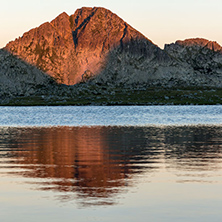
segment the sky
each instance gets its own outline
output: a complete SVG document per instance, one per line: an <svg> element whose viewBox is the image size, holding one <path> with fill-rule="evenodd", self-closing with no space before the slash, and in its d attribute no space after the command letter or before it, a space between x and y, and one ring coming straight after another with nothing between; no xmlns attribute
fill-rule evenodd
<svg viewBox="0 0 222 222"><path fill-rule="evenodd" d="M97 6L104 7L110 10L126 21L129 24L142 33L155 44L162 48L167 44L175 42L177 40L183 40L189 38L194 38L198 37L205 38L212 41L216 41L222 46L222 0L87 0L40 0L36 1L24 0L6 0L0 2L0 48L4 47L9 41L13 40L33 28L37 27L43 23L52 20L64 11L69 15L73 14L75 10L84 6L91 7Z"/></svg>

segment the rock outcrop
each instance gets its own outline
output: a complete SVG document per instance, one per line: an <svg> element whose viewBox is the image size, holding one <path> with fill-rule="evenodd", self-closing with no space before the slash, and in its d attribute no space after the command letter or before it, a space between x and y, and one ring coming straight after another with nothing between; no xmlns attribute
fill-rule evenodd
<svg viewBox="0 0 222 222"><path fill-rule="evenodd" d="M191 39L187 39L183 41L179 40L178 41L177 40L175 44L186 47L201 47L206 49L206 48L216 52L219 51L221 51L222 53L222 47L215 41L211 41L201 38L193 38Z"/></svg>
<svg viewBox="0 0 222 222"><path fill-rule="evenodd" d="M58 87L52 78L47 75L35 67L21 60L8 52L4 50L0 50L0 80L1 78L0 85L0 96L1 102L6 98L20 96L24 96L28 97L34 95L41 95L46 93L50 93L54 87Z"/></svg>
<svg viewBox="0 0 222 222"><path fill-rule="evenodd" d="M222 47L218 43L206 40L206 39L197 38L195 39L189 39L182 41L177 41L174 43L165 46L165 51L171 56L177 60L181 67L186 67L187 71L191 74L190 80L196 83L195 85L199 86L222 87Z"/></svg>
<svg viewBox="0 0 222 222"><path fill-rule="evenodd" d="M112 83L112 81L116 83L114 84L147 86L156 87L156 86L171 87L222 87L222 48L218 43L209 41L205 39L195 38L197 39L188 39L184 41L178 41L172 44L166 45L163 51L158 51L158 53L150 55L146 57L141 54L140 55L136 55L132 52L125 50L122 52L115 50L110 53L109 63L97 78L95 78L95 81ZM149 49L145 48L148 52Z"/></svg>

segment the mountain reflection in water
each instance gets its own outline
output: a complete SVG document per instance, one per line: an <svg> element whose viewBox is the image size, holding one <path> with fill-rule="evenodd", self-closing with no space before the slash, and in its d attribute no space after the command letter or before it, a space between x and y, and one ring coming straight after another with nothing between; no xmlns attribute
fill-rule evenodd
<svg viewBox="0 0 222 222"><path fill-rule="evenodd" d="M136 185L136 177L151 173L155 173L164 169L171 171L176 174L178 182L196 181L199 182L212 182L209 172L221 169L222 135L222 128L214 126L168 126L164 127L63 127L41 128L0 128L1 137L0 142L0 168L6 168L5 173L20 176L31 178L41 178L41 180L34 180L33 184L37 189L48 190L65 193L63 197L68 200L72 198L73 193L79 199L82 205L93 204L99 204L103 205L115 203L118 193L126 191L128 186ZM197 172L203 173L198 177Z"/></svg>

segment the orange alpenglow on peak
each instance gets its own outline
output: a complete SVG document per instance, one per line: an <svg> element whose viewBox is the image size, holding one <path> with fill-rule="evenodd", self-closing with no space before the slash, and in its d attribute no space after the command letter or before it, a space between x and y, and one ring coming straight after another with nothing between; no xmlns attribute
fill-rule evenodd
<svg viewBox="0 0 222 222"><path fill-rule="evenodd" d="M192 39L187 39L183 41L181 40L176 41L176 45L177 44L184 46L192 46L196 45L198 46L205 47L214 51L222 51L222 47L215 41L210 41L206 39L200 38L190 38Z"/></svg>
<svg viewBox="0 0 222 222"><path fill-rule="evenodd" d="M7 44L5 48L12 53L29 63L36 66L54 78L59 83L70 85L76 84L82 80L84 73L89 72L94 76L98 75L103 70L106 65L109 54L114 49L123 49L131 45L131 51L137 53L144 50L148 47L157 48L152 42L125 22L115 14L104 8L97 7L91 8L84 7L77 10L73 15L69 16L64 12L50 22L47 22L38 27L27 32L20 38Z"/></svg>

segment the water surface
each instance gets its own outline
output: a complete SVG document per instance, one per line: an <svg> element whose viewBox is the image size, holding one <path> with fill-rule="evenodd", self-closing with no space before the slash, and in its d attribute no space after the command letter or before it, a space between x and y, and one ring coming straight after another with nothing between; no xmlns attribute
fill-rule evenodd
<svg viewBox="0 0 222 222"><path fill-rule="evenodd" d="M76 106L40 107L0 107L0 125L3 126L127 126L162 125L176 125L199 124L222 124L222 106L218 105L219 106L103 106Z"/></svg>
<svg viewBox="0 0 222 222"><path fill-rule="evenodd" d="M1 115L0 119L5 121L0 128L0 215L1 221L22 221L26 222L39 221L130 221L190 221L220 221L222 217L221 209L222 201L222 132L220 106L209 107L204 106L200 107L176 107L176 111L171 107L153 107L141 107L130 109L123 107L110 110L106 107L91 107L78 107L84 114L74 113L72 107L39 107L34 112L34 107L4 107L0 112L8 112L7 123ZM51 114L56 116L52 123L59 126L49 126L46 113ZM64 119L69 115L70 126L65 126ZM181 124L187 111L187 125ZM107 120L104 125L99 124L106 116ZM86 117L86 119L80 119L81 115ZM199 124L195 124L191 121L198 121ZM153 117L158 121L155 125ZM145 119L143 125L141 118ZM173 114L175 118L172 124Z"/></svg>

